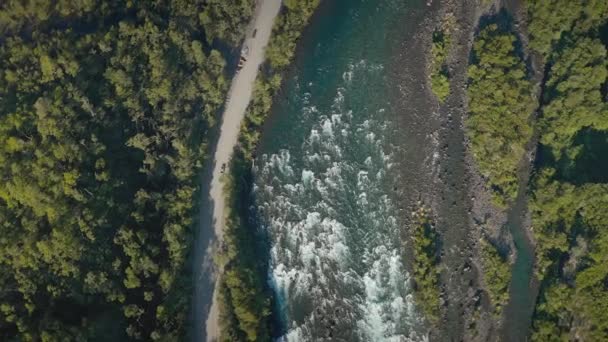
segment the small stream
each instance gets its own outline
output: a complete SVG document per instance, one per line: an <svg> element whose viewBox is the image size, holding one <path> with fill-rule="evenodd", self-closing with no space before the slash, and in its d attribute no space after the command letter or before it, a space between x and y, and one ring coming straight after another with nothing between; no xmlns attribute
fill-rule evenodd
<svg viewBox="0 0 608 342"><path fill-rule="evenodd" d="M505 318L502 335L503 341L528 341L530 334L532 317L539 288L538 281L534 275L535 247L531 240L532 232L525 232L531 227L528 216L528 186L533 165L533 161L526 155L522 161L519 172L519 190L517 198L508 211L506 227L511 234L515 248L515 254L516 258L511 271L512 276L509 291L509 301L505 309ZM514 19L513 25L520 39L527 45L527 23L522 20L521 13L525 9L522 0L504 0L504 7ZM542 83L543 73L539 56L529 55L529 51L524 50L527 56L532 77L535 83ZM528 151L535 151L538 143L538 132L535 133L525 149ZM536 96L541 97L540 88Z"/></svg>
<svg viewBox="0 0 608 342"><path fill-rule="evenodd" d="M509 210L506 225L513 239L516 252L516 258L511 271L512 276L509 291L509 301L505 310L505 321L503 331L503 341L527 341L530 334L531 319L535 305L538 289L538 285L533 276L534 269L534 247L529 238L525 230L528 225L526 222L526 217L528 200L526 188L527 189L528 174L521 176L525 182L521 187L515 202Z"/></svg>

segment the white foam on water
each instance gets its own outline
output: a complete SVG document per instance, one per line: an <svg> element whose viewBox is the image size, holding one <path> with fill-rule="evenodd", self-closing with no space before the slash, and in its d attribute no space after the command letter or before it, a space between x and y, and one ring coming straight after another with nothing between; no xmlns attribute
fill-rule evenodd
<svg viewBox="0 0 608 342"><path fill-rule="evenodd" d="M333 125L331 121L327 119L325 119L322 125L323 129L323 135L331 138L332 136L333 138Z"/></svg>
<svg viewBox="0 0 608 342"><path fill-rule="evenodd" d="M388 126L381 114L382 108L368 114L369 118L357 119L349 107L349 86L356 86L359 74L382 70L380 66L361 61L351 65L343 75L343 87L336 88L336 95L327 113L310 103L315 99L307 98L303 116L315 113L316 118L301 146L301 151L293 155L287 149L271 155L263 155L255 167L256 183L254 189L263 226L268 232L271 242L270 259L270 281L274 288L287 326L282 341L312 341L326 338L329 331L351 341L418 341L424 338L415 334L422 325L422 318L416 311L407 273L401 260L400 230L395 207L386 193L391 154L385 152L384 132Z"/></svg>
<svg viewBox="0 0 608 342"><path fill-rule="evenodd" d="M306 186L311 186L315 179L314 176L314 172L309 170L302 170L302 175L301 179L302 183Z"/></svg>

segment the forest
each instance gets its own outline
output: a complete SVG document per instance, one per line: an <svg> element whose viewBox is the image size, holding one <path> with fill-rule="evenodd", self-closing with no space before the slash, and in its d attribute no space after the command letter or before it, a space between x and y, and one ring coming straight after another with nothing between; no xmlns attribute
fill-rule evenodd
<svg viewBox="0 0 608 342"><path fill-rule="evenodd" d="M530 45L542 58L546 69L538 126L540 138L536 170L531 186L530 206L532 213L533 234L537 242L537 273L542 285L533 320L533 341L562 340L581 340L598 341L608 339L608 291L605 286L608 276L608 237L606 208L608 204L608 165L605 157L608 152L608 100L606 92L608 69L607 47L608 43L608 3L604 1L527 1L529 22Z"/></svg>
<svg viewBox="0 0 608 342"><path fill-rule="evenodd" d="M0 265L0 341L97 341L130 340L177 341L187 339L192 289L191 256L199 193L199 174L207 159L211 133L217 124L229 87L236 55L254 8L254 0L5 0L0 2ZM532 341L608 340L608 159L608 2L604 0L525 0L525 29L499 22L482 24L474 38L467 75L468 114L464 122L470 151L498 210L507 210L519 191L527 191L536 253L535 274L541 285L532 320ZM284 0L254 92L225 181L228 210L224 239L217 259L224 270L219 283L221 341L268 341L282 333L268 279L267 241L251 208L253 176L252 166L262 127L296 51L296 43L321 0ZM431 209L418 208L412 233L413 273L417 302L433 327L440 323L441 236L435 231ZM481 238L482 279L497 317L509 298L510 258L485 237ZM428 64L430 88L441 106L450 93L449 55L453 43L449 21L434 31ZM528 188L519 189L518 174L531 144L537 151ZM543 75L540 85L532 79L530 58L539 59Z"/></svg>
<svg viewBox="0 0 608 342"><path fill-rule="evenodd" d="M486 180L495 204L500 207L505 207L516 198L518 190L518 169L525 152L525 147L532 135L531 116L536 106L532 93L532 84L529 80L524 62L515 52L516 37L505 28L501 28L495 23L482 28L476 39L472 51L473 62L468 69L469 84L467 89L469 101L469 115L466 121L467 133L470 140L472 153L482 175Z"/></svg>
<svg viewBox="0 0 608 342"><path fill-rule="evenodd" d="M227 60L240 42L243 29L253 10L253 0L219 1L154 0L150 1L90 0L29 1L9 0L0 2L0 196L0 341L139 340L183 340L187 330L191 285L189 258L197 187L197 175L205 158L208 130L215 125L228 88Z"/></svg>
<svg viewBox="0 0 608 342"><path fill-rule="evenodd" d="M532 341L555 341L578 340L598 341L608 339L608 234L606 230L608 197L608 165L605 157L608 152L608 60L607 56L608 34L608 2L595 0L575 1L560 0L542 1L529 0L525 2L529 55L539 60L544 75L541 84L534 84L517 34L506 24L491 24L481 28L473 46L472 63L469 68L469 114L466 125L474 157L498 208L507 208L518 193L517 172L526 152L526 144L539 136L533 174L527 190L532 221L532 233L536 246L535 272L540 284L540 293L534 310L532 326ZM484 273L493 273L495 279L486 284L492 300L496 305L505 301L508 295L502 258L488 243L483 242L482 260L486 265ZM540 97L535 99L536 87L540 87Z"/></svg>

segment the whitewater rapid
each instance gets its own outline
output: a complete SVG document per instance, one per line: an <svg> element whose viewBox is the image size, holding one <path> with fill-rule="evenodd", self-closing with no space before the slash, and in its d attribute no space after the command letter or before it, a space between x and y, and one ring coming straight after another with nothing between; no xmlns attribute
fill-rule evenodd
<svg viewBox="0 0 608 342"><path fill-rule="evenodd" d="M310 94L304 94L300 115L302 127L309 133L296 146L260 156L254 169L256 180L254 190L258 214L270 241L270 259L269 281L277 296L278 307L285 329L284 341L334 340L355 341L424 341L422 316L416 309L408 272L404 268L401 238L404 228L397 215L398 210L391 196L394 163L387 137L391 123L381 100L370 106L352 105L360 102L361 90L368 86L368 80L381 78L383 67L363 60L349 64L334 88L326 90L335 94L331 105L318 104Z"/></svg>

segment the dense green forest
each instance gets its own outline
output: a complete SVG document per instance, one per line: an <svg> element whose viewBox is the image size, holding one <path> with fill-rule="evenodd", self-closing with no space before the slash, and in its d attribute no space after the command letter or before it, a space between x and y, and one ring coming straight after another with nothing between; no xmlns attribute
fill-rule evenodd
<svg viewBox="0 0 608 342"><path fill-rule="evenodd" d="M0 0L0 263L0 341L145 340L178 341L186 338L192 284L190 259L198 186L197 175L205 161L209 130L216 124L229 84L227 60L235 53L254 8L254 0ZM533 341L608 340L608 85L608 0L525 0L529 46L524 48L513 28L497 24L483 25L475 37L468 74L469 113L465 123L473 157L499 209L508 208L518 192L518 171L534 131L538 133L538 154L528 191L540 291L533 316ZM252 165L262 126L281 87L282 77L295 56L297 40L321 0L284 0L254 91L226 179L228 214L220 258L224 271L219 284L222 341L268 341L280 331L273 316L273 298L267 282L267 246L250 208L253 182ZM433 325L439 320L439 239L428 210L422 208L414 213L413 242L413 274L418 302ZM497 316L508 299L510 262L491 241L481 240L482 276ZM450 93L447 63L451 46L450 27L444 26L434 34L429 64L431 89L441 103ZM521 50L528 47L539 58L544 75L542 84L534 85ZM535 98L537 86L541 89L540 99Z"/></svg>
<svg viewBox="0 0 608 342"><path fill-rule="evenodd" d="M214 123L227 91L225 54L211 47L237 45L243 27L252 11L253 1L198 1L176 0L130 1L108 0L9 0L0 2L0 194L0 340L45 341L141 339L146 340L183 340L189 307L191 280L187 260L190 252L197 173L204 159L207 131Z"/></svg>
<svg viewBox="0 0 608 342"><path fill-rule="evenodd" d="M321 0L286 0L275 22L270 42L266 49L266 60L256 81L252 100L248 107L226 181L227 204L229 212L224 233L224 246L220 260L225 270L220 283L220 301L221 341L270 341L272 335L276 335L280 328L273 324L272 307L272 294L265 277L267 273L267 248L264 237L257 231L255 214L249 209L253 185L252 164L262 124L270 112L275 94L279 91L283 74L286 70L294 56L298 38Z"/></svg>
<svg viewBox="0 0 608 342"><path fill-rule="evenodd" d="M469 81L468 86L469 114L466 120L467 133L470 140L472 153L481 173L486 180L487 186L491 189L494 202L500 207L505 207L516 198L518 190L518 169L525 152L525 147L532 135L532 130L530 118L536 106L536 102L532 95L532 84L528 79L527 71L523 59L515 52L516 36L495 24L491 24L481 29L474 43L472 53L472 63L468 70Z"/></svg>
<svg viewBox="0 0 608 342"><path fill-rule="evenodd" d="M608 339L608 290L606 286L608 278L608 215L606 211L608 204L608 115L607 91L608 60L606 46L608 42L608 2L591 0L583 1L552 0L548 1L527 1L531 47L542 56L546 71L542 97L539 125L540 140L536 173L532 185L530 205L533 217L533 230L537 245L537 271L542 284L533 320L533 341L579 340L598 341Z"/></svg>
<svg viewBox="0 0 608 342"><path fill-rule="evenodd" d="M608 219L605 209L608 205L608 119L607 86L608 2L591 0L581 1L554 0L548 1L527 0L526 5L530 52L539 60L544 76L541 84L534 85L522 57L522 46L504 23L482 27L473 46L468 89L470 115L467 120L467 129L475 159L494 194L495 202L501 207L507 207L517 193L517 171L534 128L538 133L538 151L529 191L533 235L536 243L536 272L540 282L540 292L534 312L532 339L538 341L588 340L597 341L608 339L608 233L605 229ZM484 264L484 279L494 305L501 305L508 297L508 265L488 242L482 243L482 260ZM529 119L540 103L538 118L534 126ZM533 99L536 85L541 89L540 100Z"/></svg>

